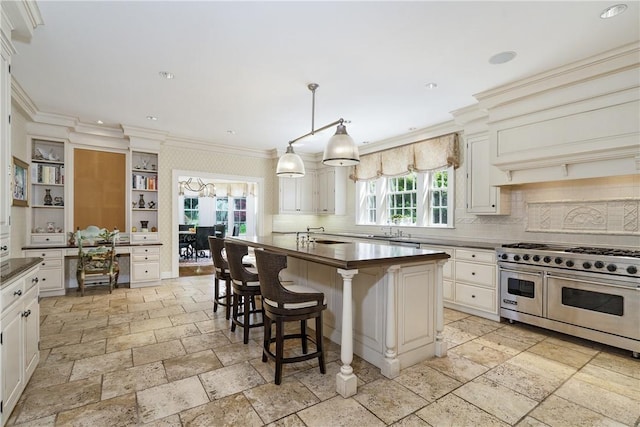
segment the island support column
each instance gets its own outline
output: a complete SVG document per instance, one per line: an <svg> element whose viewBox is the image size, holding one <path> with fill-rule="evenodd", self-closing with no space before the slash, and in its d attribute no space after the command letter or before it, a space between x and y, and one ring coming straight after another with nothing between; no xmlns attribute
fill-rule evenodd
<svg viewBox="0 0 640 427"><path fill-rule="evenodd" d="M400 372L400 361L397 357L397 323L396 300L396 274L400 269L400 265L395 265L387 268L387 287L386 308L385 331L386 338L385 341L385 357L381 371L384 376L388 378L394 378L398 376Z"/></svg>
<svg viewBox="0 0 640 427"><path fill-rule="evenodd" d="M445 357L447 354L447 343L444 338L443 334L444 324L443 286L443 267L448 260L437 261L436 276L436 331L435 354L438 357Z"/></svg>
<svg viewBox="0 0 640 427"><path fill-rule="evenodd" d="M342 314L341 337L341 357L342 365L338 374L336 374L336 390L342 397L346 398L356 394L357 390L357 378L353 372L351 365L353 358L353 312L352 289L352 280L359 270L351 270L337 269L338 273L342 276L343 282L343 299Z"/></svg>

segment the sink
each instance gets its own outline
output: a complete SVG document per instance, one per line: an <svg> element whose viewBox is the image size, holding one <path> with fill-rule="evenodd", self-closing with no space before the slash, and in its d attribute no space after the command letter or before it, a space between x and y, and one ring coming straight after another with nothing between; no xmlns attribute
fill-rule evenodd
<svg viewBox="0 0 640 427"><path fill-rule="evenodd" d="M349 243L347 242L334 240L322 239L318 239L314 241L316 242L314 243L323 244L340 244Z"/></svg>
<svg viewBox="0 0 640 427"><path fill-rule="evenodd" d="M380 235L370 234L366 236L369 238L386 239L391 239L392 237L393 236L384 235Z"/></svg>

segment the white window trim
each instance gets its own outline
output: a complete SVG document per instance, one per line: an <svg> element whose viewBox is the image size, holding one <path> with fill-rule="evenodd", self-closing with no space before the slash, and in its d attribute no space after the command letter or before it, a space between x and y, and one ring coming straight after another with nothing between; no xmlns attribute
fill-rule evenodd
<svg viewBox="0 0 640 427"><path fill-rule="evenodd" d="M401 226L412 227L435 228L454 228L455 196L455 170L452 166L445 169L448 173L448 184L447 199L448 203L447 216L447 224L430 224L430 205L431 199L429 196L430 184L430 180L433 176L433 172L423 173L417 173L417 178L416 187L418 191L416 215L416 224L401 224ZM377 221L373 223L367 221L368 218L366 206L366 194L367 186L365 182L360 182L356 183L356 225L377 225L384 226L393 225L388 217L387 200L387 177L380 177L376 186L376 215ZM429 175L429 179L424 178Z"/></svg>

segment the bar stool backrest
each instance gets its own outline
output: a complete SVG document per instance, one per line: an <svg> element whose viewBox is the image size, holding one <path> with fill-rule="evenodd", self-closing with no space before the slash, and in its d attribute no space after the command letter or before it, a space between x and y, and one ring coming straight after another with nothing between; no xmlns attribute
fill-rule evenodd
<svg viewBox="0 0 640 427"><path fill-rule="evenodd" d="M212 255L214 267L216 274L220 273L224 273L229 271L229 266L227 262L223 257L222 252L225 248L225 242L223 238L219 238L214 236L209 236L208 238L210 249Z"/></svg>
<svg viewBox="0 0 640 427"><path fill-rule="evenodd" d="M250 271L243 265L243 257L248 254L248 246L243 244L236 243L228 241L225 241L225 248L231 279L237 284L241 283L245 284L249 282L258 282L259 279L257 274Z"/></svg>

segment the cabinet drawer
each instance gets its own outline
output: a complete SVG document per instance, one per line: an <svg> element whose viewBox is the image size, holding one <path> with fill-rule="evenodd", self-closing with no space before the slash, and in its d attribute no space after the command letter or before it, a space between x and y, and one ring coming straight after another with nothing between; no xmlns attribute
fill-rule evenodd
<svg viewBox="0 0 640 427"><path fill-rule="evenodd" d="M149 241L151 242L158 241L158 233L149 232L147 233L131 233L131 241L133 242L137 242L137 243Z"/></svg>
<svg viewBox="0 0 640 427"><path fill-rule="evenodd" d="M485 288L469 285L458 283L455 284L455 302L494 313L496 313L496 291Z"/></svg>
<svg viewBox="0 0 640 427"><path fill-rule="evenodd" d="M132 262L135 263L145 263L151 261L159 261L159 255L157 254L149 254L145 255L133 255L132 258Z"/></svg>
<svg viewBox="0 0 640 427"><path fill-rule="evenodd" d="M58 249L52 250L46 249L48 250L25 250L25 257L39 257L47 259L52 258L56 258L63 259L63 251Z"/></svg>
<svg viewBox="0 0 640 427"><path fill-rule="evenodd" d="M456 268L455 273L456 277L456 281L462 281L469 282L491 288L495 288L495 267L491 265L473 263L456 261Z"/></svg>
<svg viewBox="0 0 640 427"><path fill-rule="evenodd" d="M65 234L61 233L57 233L55 234L43 234L39 235L35 234L31 236L31 244L65 244Z"/></svg>
<svg viewBox="0 0 640 427"><path fill-rule="evenodd" d="M62 264L62 259L44 259L40 264L40 269L61 269L63 262Z"/></svg>
<svg viewBox="0 0 640 427"><path fill-rule="evenodd" d="M132 250L132 254L135 255L140 255L155 254L159 255L160 251L160 247L155 246L157 247L139 246L141 247L133 247Z"/></svg>
<svg viewBox="0 0 640 427"><path fill-rule="evenodd" d="M55 290L59 290L64 289L63 276L63 272L62 268L54 268L52 269L41 269L38 274L40 290L44 291Z"/></svg>
<svg viewBox="0 0 640 427"><path fill-rule="evenodd" d="M158 280L160 277L160 271L159 263L132 263L131 268L131 275L132 273L131 281L136 282L152 280Z"/></svg>
<svg viewBox="0 0 640 427"><path fill-rule="evenodd" d="M20 278L13 283L1 290L2 298L2 304L1 311L5 311L9 307L20 299L22 295L24 295L26 291L24 286L25 282L25 278Z"/></svg>
<svg viewBox="0 0 640 427"><path fill-rule="evenodd" d="M477 262L494 263L496 262L495 257L495 251L474 250L466 249L456 249L455 254L456 260L468 260Z"/></svg>
<svg viewBox="0 0 640 427"><path fill-rule="evenodd" d="M447 301L451 301L451 303L454 299L454 286L452 281L447 280L443 280L443 299Z"/></svg>

